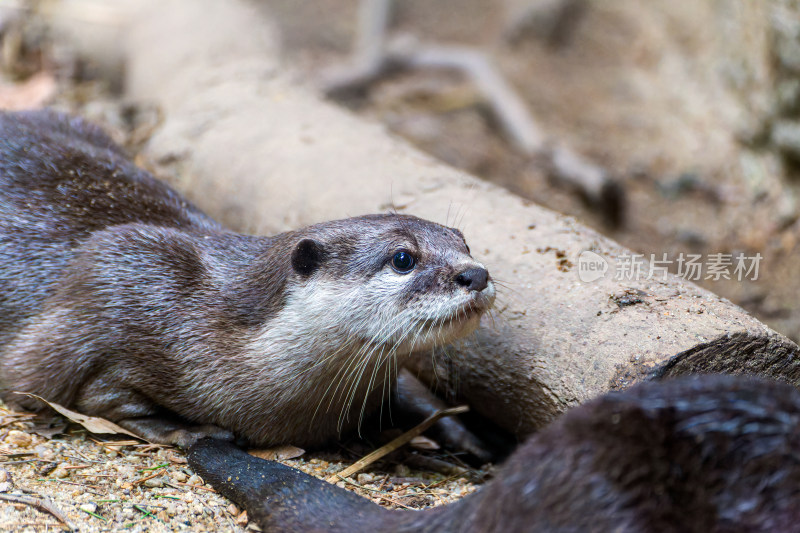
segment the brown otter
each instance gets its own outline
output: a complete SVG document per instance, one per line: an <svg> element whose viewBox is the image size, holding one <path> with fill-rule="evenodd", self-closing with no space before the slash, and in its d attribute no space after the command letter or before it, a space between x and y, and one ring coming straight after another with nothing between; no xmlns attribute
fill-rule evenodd
<svg viewBox="0 0 800 533"><path fill-rule="evenodd" d="M324 223L270 237L234 234L201 212L173 190L133 164L101 130L85 121L50 112L0 114L0 373L5 399L34 409L38 405L10 391L31 392L84 413L107 418L154 441L187 445L203 434L230 438L228 431L259 445L287 442L303 446L319 444L360 419L384 399L404 355L469 334L494 300L494 287L487 270L473 259L460 231L406 215L370 215Z"/></svg>
<svg viewBox="0 0 800 533"><path fill-rule="evenodd" d="M494 481L458 503L421 512L388 511L356 495L281 464L252 457L231 444L203 438L189 450L189 465L216 489L247 509L248 513L265 531L298 532L495 532L562 531L675 532L794 531L800 521L800 391L783 383L732 376L697 376L669 381L644 383L621 393L611 393L572 410L529 439L508 461Z"/></svg>

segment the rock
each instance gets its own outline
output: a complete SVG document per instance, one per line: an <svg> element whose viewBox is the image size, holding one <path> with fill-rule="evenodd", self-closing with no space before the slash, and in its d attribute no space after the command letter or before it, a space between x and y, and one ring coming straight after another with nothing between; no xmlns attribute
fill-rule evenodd
<svg viewBox="0 0 800 533"><path fill-rule="evenodd" d="M31 435L21 431L17 430L11 430L5 438L4 441L8 444L24 448L29 447L32 443L32 439Z"/></svg>
<svg viewBox="0 0 800 533"><path fill-rule="evenodd" d="M158 477L153 477L155 478L151 478L144 481L144 485L151 488L159 488L164 486L164 482L162 478Z"/></svg>
<svg viewBox="0 0 800 533"><path fill-rule="evenodd" d="M79 509L82 511L88 513L96 513L97 509L97 505L94 503L88 503L80 504Z"/></svg>
<svg viewBox="0 0 800 533"><path fill-rule="evenodd" d="M364 484L370 483L374 480L374 476L372 474L362 473L357 475L357 481L358 483L363 485Z"/></svg>
<svg viewBox="0 0 800 533"><path fill-rule="evenodd" d="M70 472L66 467L70 465L67 463L59 464L57 468L50 473L51 477L58 479L62 479L68 477Z"/></svg>

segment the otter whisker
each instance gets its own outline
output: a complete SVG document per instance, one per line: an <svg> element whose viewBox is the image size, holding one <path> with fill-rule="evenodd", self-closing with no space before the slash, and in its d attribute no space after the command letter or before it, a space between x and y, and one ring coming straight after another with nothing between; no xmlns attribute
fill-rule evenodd
<svg viewBox="0 0 800 533"><path fill-rule="evenodd" d="M372 349L367 353L358 352L362 355L358 358L363 362L356 366L356 371L351 373L352 379L352 385L344 388L343 391L348 390L345 400L340 413L340 423L350 409L364 371L376 350L380 347L382 353L386 346L386 342L374 343ZM382 340L387 340L392 337L400 326L395 326L392 330L387 333ZM385 324L391 324L390 321ZM360 371L357 370L360 366Z"/></svg>
<svg viewBox="0 0 800 533"><path fill-rule="evenodd" d="M406 328L401 338L392 345L385 357L384 356L383 349L374 365L373 371L367 388L367 392L362 403L362 407L359 418L359 431L362 423L367 401L369 396L369 392L373 386L376 373L383 367L383 363L394 355L400 347L409 333L409 329ZM401 321L390 335L393 336L399 330L403 328L403 324ZM357 384L353 389L348 407L348 410L357 389ZM363 374L363 369L362 373L359 377L359 382Z"/></svg>

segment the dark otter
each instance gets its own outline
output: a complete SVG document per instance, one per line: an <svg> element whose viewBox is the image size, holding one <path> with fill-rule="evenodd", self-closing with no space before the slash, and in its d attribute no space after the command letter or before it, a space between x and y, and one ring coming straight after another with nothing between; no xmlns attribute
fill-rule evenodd
<svg viewBox="0 0 800 533"><path fill-rule="evenodd" d="M730 376L698 376L663 382L647 382L620 393L612 393L573 409L527 441L508 461L496 478L474 494L454 504L420 512L388 511L347 491L277 463L252 457L229 443L204 438L189 449L189 464L219 491L247 509L249 515L266 531L295 532L499 532L559 531L674 532L794 531L800 523L800 391L784 383Z"/></svg>
<svg viewBox="0 0 800 533"><path fill-rule="evenodd" d="M105 417L154 441L186 445L206 433L229 438L227 430L257 445L284 443L315 446L355 423L385 398L404 355L469 334L494 300L494 287L487 270L473 259L460 231L406 215L371 215L319 224L272 237L241 236L224 228L165 185L134 165L100 129L79 119L50 112L0 114L0 373L5 399L34 409L38 405L10 391L30 392L87 414Z"/></svg>

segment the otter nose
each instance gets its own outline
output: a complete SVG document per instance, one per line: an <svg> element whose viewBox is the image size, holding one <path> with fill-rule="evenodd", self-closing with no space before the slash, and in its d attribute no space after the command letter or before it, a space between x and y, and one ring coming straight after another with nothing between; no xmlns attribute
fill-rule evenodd
<svg viewBox="0 0 800 533"><path fill-rule="evenodd" d="M469 290L481 291L487 287L488 283L488 271L484 268L470 268L458 274L455 278L455 282Z"/></svg>

